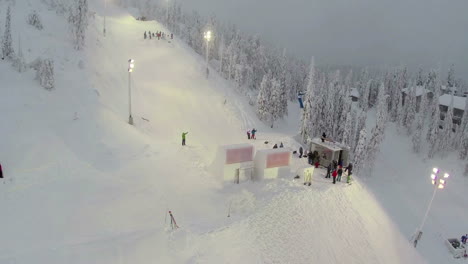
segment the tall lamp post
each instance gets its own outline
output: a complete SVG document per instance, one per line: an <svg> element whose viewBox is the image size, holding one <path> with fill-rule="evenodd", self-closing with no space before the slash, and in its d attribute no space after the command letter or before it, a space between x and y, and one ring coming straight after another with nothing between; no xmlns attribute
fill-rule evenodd
<svg viewBox="0 0 468 264"><path fill-rule="evenodd" d="M209 31L204 32L204 38L206 41L206 76L208 79L209 71L209 62L208 64L209 56L209 43L211 39L211 31L207 30Z"/></svg>
<svg viewBox="0 0 468 264"><path fill-rule="evenodd" d="M131 125L133 125L133 119L131 109L131 74L133 71L135 65L133 59L129 59L128 62L128 83L129 101L129 119L128 123Z"/></svg>
<svg viewBox="0 0 468 264"><path fill-rule="evenodd" d="M417 247L417 243L421 238L423 233L422 230L426 221L430 210L437 191L439 189L444 189L446 184L447 179L449 178L449 174L444 172L443 177L439 177L440 170L437 168L433 168L432 172L433 172L430 177L431 177L432 184L434 185L434 190L431 198L427 208L421 224L419 228L415 233L413 243L415 248Z"/></svg>
<svg viewBox="0 0 468 264"><path fill-rule="evenodd" d="M169 25L169 0L166 0L167 4L166 5L166 23L168 27Z"/></svg>
<svg viewBox="0 0 468 264"><path fill-rule="evenodd" d="M103 35L106 36L106 20L107 4L107 0L104 0L104 13L103 28Z"/></svg>

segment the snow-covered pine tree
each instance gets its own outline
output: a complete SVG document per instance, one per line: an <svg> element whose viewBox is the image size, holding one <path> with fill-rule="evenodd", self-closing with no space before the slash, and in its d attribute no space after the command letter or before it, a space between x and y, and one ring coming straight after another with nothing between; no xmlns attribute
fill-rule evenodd
<svg viewBox="0 0 468 264"><path fill-rule="evenodd" d="M433 98L432 102L429 106L428 104L428 108L430 115L429 124L429 128L426 135L426 139L430 142L431 142L431 134L433 134L435 130L433 129L435 125L438 128L440 120L440 109L439 102L440 92L441 86L439 76L436 71L432 70L429 74L428 79L426 86L428 90L429 91L433 92ZM436 114L436 111L438 111L438 114Z"/></svg>
<svg viewBox="0 0 468 264"><path fill-rule="evenodd" d="M423 139L422 137L424 126L425 117L426 113L427 98L427 94L424 89L423 92L421 96L421 100L419 106L419 111L416 118L416 127L415 132L412 137L413 149L415 153L419 153L421 149L421 142Z"/></svg>
<svg viewBox="0 0 468 264"><path fill-rule="evenodd" d="M37 10L33 10L31 14L28 15L27 22L28 24L33 26L34 27L39 30L42 30L43 28L43 26L40 18L36 11Z"/></svg>
<svg viewBox="0 0 468 264"><path fill-rule="evenodd" d="M19 72L24 72L26 69L26 64L25 59L23 54L21 44L21 40L19 36L18 38L18 54L15 58L13 64L14 68Z"/></svg>
<svg viewBox="0 0 468 264"><path fill-rule="evenodd" d="M365 128L364 128L360 131L359 136L359 138L354 155L354 157L353 161L354 165L353 167L356 173L358 173L362 171L366 163L368 157L367 148L366 141L367 143L367 133Z"/></svg>
<svg viewBox="0 0 468 264"><path fill-rule="evenodd" d="M435 87L434 99L432 103L433 104L432 106L434 110L434 114L430 120L430 124L427 136L429 147L428 158L432 158L439 149L440 145L440 136L441 132L439 127L440 119L440 113L439 100L438 100L440 92L440 82L437 82L436 86Z"/></svg>
<svg viewBox="0 0 468 264"><path fill-rule="evenodd" d="M354 138L353 147L352 149L354 153L359 140L359 137L360 131L366 127L367 115L366 111L360 110L358 117L358 118L354 133Z"/></svg>
<svg viewBox="0 0 468 264"><path fill-rule="evenodd" d="M346 114L346 118L345 120L343 134L341 142L346 145L349 146L351 145L352 138L354 130L353 132L352 129L352 114L353 113L349 112Z"/></svg>
<svg viewBox="0 0 468 264"><path fill-rule="evenodd" d="M423 70L420 66L419 68L416 80L416 86L424 86L425 83Z"/></svg>
<svg viewBox="0 0 468 264"><path fill-rule="evenodd" d="M271 124L270 125L272 129L275 121L282 117L282 110L283 108L281 104L282 104L282 91L280 82L276 78L272 78L270 84L271 82L271 88L270 86L271 91L270 102L269 101L270 107L270 113L271 121L270 119Z"/></svg>
<svg viewBox="0 0 468 264"><path fill-rule="evenodd" d="M454 96L452 92L451 98L451 102L445 115L443 127L443 131L440 135L440 150L445 151L447 151L451 149L452 145L452 141L454 137L453 132L454 127L453 120L453 110Z"/></svg>
<svg viewBox="0 0 468 264"><path fill-rule="evenodd" d="M464 135L467 128L468 118L468 97L466 97L465 102L465 107L462 118L461 119L460 124L457 129L456 132L456 137L454 141L454 148L457 148L457 146L461 146Z"/></svg>
<svg viewBox="0 0 468 264"><path fill-rule="evenodd" d="M370 91L372 84L372 80L368 80L366 84L364 86L361 94L359 100L359 104L362 110L366 112L367 112L369 105L369 99Z"/></svg>
<svg viewBox="0 0 468 264"><path fill-rule="evenodd" d="M455 87L455 66L456 65L452 64L449 69L447 77L447 87L450 88Z"/></svg>
<svg viewBox="0 0 468 264"><path fill-rule="evenodd" d="M301 127L301 131L302 141L306 143L309 138L311 139L316 136L317 116L317 105L313 103L316 96L316 88L315 79L316 73L315 68L314 57L311 58L310 71L307 80L307 86L306 93L304 97L304 107L302 117Z"/></svg>
<svg viewBox="0 0 468 264"><path fill-rule="evenodd" d="M8 6L6 14L5 29L2 40L2 59L10 59L10 60L14 58L14 52L12 44L11 27L11 10L10 6Z"/></svg>
<svg viewBox="0 0 468 264"><path fill-rule="evenodd" d="M459 154L459 158L463 160L466 159L468 152L468 131L465 131L462 138L461 143Z"/></svg>
<svg viewBox="0 0 468 264"><path fill-rule="evenodd" d="M272 80L272 76L271 71L264 75L264 76L260 86L260 90L257 99L257 114L260 120L264 121L265 122L271 122L272 118L271 113L271 108L274 106L271 106L271 92Z"/></svg>
<svg viewBox="0 0 468 264"><path fill-rule="evenodd" d="M55 85L54 74L54 69L53 60L49 59L40 60L40 58L37 63L37 71L36 76L39 81L40 85L46 89L49 90L53 89Z"/></svg>
<svg viewBox="0 0 468 264"><path fill-rule="evenodd" d="M77 50L83 50L85 43L86 32L88 24L88 0L77 0L77 2L70 8L70 12L68 20L70 25L70 29L72 34L74 47Z"/></svg>
<svg viewBox="0 0 468 264"><path fill-rule="evenodd" d="M385 132L385 128L387 120L388 112L388 103L387 101L388 95L384 94L385 88L382 82L379 89L379 94L378 96L379 100L377 105L376 126L372 129L371 136L367 149L369 169L370 173L373 167L376 157L380 150L380 146L384 138Z"/></svg>
<svg viewBox="0 0 468 264"><path fill-rule="evenodd" d="M416 96L416 87L413 85L409 85L412 87L408 87L407 91L407 95L405 101L405 106L407 112L405 122L405 126L407 130L408 135L412 134L414 119L415 121L416 109L416 101L417 103Z"/></svg>

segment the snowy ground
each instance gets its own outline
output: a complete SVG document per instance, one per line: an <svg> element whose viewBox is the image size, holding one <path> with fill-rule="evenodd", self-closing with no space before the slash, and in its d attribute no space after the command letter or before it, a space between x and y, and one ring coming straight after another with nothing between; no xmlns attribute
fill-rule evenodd
<svg viewBox="0 0 468 264"><path fill-rule="evenodd" d="M290 105L290 118L271 130L260 123L244 99L212 71L209 80L204 79L203 60L180 41L143 40L143 31L166 30L155 22L138 22L123 9L108 5L107 37L102 36L102 2L91 2L91 9L97 11L95 21L91 21L85 53L72 51L64 18L47 9L40 1L16 1L13 13L13 32L24 32L22 44L28 62L39 56L55 58L57 88L50 92L40 88L34 80L33 72L18 74L5 62L0 62L0 79L3 83L0 101L0 117L0 159L7 179L0 187L0 204L2 219L0 243L0 263L193 263L425 263L450 263L451 259L438 236L439 230L458 236L454 222L466 216L466 200L461 191L466 183L462 177L455 178L453 188L461 192L441 193L436 199L433 212L426 226L428 230L416 252L407 241L422 217L424 201L429 198L431 189L420 187L428 165L414 157L414 171L402 180L401 166L392 162L399 145L404 153L397 157L403 165L408 163L408 142L389 136L378 166L384 168L386 177L375 177L349 186L343 183L333 185L317 171L311 187L304 187L301 181L288 178L236 185L224 184L207 170L219 144L246 143L245 130L254 127L259 130L256 148L270 148L275 143L283 142L287 148L296 149L298 145L292 138L297 132L299 111L295 105ZM136 67L132 77L132 106L136 126L127 125L128 112L127 61L130 57L136 60ZM37 8L44 20L44 32L38 32L25 24L26 13L33 7ZM181 229L170 231L166 210L172 210ZM187 147L180 147L180 134L188 130ZM293 157L293 171L304 164L306 160ZM443 224L445 213L453 217L450 228ZM444 202L457 203L444 209ZM0 2L0 10L4 10L5 2ZM229 206L232 213L227 217ZM412 175L420 177L409 180Z"/></svg>

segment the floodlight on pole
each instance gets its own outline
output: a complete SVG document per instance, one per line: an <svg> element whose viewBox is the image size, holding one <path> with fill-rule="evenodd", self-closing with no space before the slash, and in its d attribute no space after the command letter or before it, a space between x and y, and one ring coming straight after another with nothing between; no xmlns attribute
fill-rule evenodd
<svg viewBox="0 0 468 264"><path fill-rule="evenodd" d="M446 184L447 179L449 178L449 174L448 173L444 173L443 178L439 178L439 174L440 170L437 168L433 168L432 171L433 172L430 177L431 178L431 182L434 187L433 193L427 208L421 224L419 228L413 237L413 242L415 249L416 247L418 242L421 238L423 233L422 230L427 219L430 210L437 191L439 189L444 189Z"/></svg>
<svg viewBox="0 0 468 264"><path fill-rule="evenodd" d="M106 21L107 5L107 0L104 0L104 13L103 28L103 34L105 38L106 35Z"/></svg>
<svg viewBox="0 0 468 264"><path fill-rule="evenodd" d="M131 74L133 71L135 66L135 62L134 59L129 59L128 62L128 84L129 102L129 119L128 123L131 125L133 125L133 119L131 109Z"/></svg>

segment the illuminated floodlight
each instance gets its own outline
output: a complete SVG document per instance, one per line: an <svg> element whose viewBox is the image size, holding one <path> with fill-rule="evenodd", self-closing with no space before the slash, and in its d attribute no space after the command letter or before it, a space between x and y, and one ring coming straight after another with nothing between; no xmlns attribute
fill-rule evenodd
<svg viewBox="0 0 468 264"><path fill-rule="evenodd" d="M436 183L436 181L434 180L432 180L432 185L435 185Z"/></svg>
<svg viewBox="0 0 468 264"><path fill-rule="evenodd" d="M435 174L431 174L431 179L435 180L436 179L436 175Z"/></svg>
<svg viewBox="0 0 468 264"><path fill-rule="evenodd" d="M446 172L444 175L444 178L448 178L449 176L448 172L447 174Z"/></svg>
<svg viewBox="0 0 468 264"><path fill-rule="evenodd" d="M443 184L439 184L438 187L440 189L444 189L444 185Z"/></svg>
<svg viewBox="0 0 468 264"><path fill-rule="evenodd" d="M433 171L436 175L439 171L439 169L437 168L433 168Z"/></svg>
<svg viewBox="0 0 468 264"><path fill-rule="evenodd" d="M440 182L439 180L440 184L445 184L445 180L441 179L440 178Z"/></svg>

